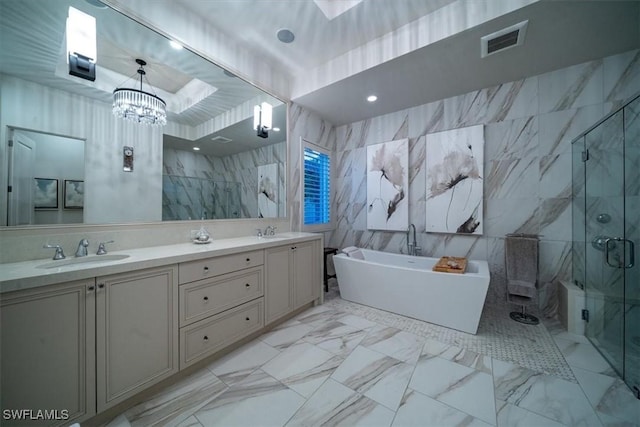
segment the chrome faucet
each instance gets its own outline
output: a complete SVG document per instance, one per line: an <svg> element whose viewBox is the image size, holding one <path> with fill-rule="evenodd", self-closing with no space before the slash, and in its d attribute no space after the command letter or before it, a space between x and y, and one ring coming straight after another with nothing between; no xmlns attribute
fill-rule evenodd
<svg viewBox="0 0 640 427"><path fill-rule="evenodd" d="M110 243L114 243L114 240L109 240L111 241L101 242L99 244L98 249L96 255L103 255L107 254L107 251L105 245Z"/></svg>
<svg viewBox="0 0 640 427"><path fill-rule="evenodd" d="M89 243L87 239L85 239L87 238L83 239L79 242L78 247L75 254L76 257L83 257L88 255L88 249Z"/></svg>
<svg viewBox="0 0 640 427"><path fill-rule="evenodd" d="M62 247L59 245L44 244L43 248L55 248L56 250L55 254L52 259L55 260L59 260L64 259L66 258L63 251Z"/></svg>
<svg viewBox="0 0 640 427"><path fill-rule="evenodd" d="M414 224L413 223L409 225L409 226L406 233L407 237L407 244L408 254L411 255L416 256L420 255L421 247L417 246L416 233L416 228ZM412 235L413 239L411 243L409 239L412 231Z"/></svg>
<svg viewBox="0 0 640 427"><path fill-rule="evenodd" d="M278 228L270 225L266 227L264 233L262 233L266 236L274 236L275 234L275 230Z"/></svg>

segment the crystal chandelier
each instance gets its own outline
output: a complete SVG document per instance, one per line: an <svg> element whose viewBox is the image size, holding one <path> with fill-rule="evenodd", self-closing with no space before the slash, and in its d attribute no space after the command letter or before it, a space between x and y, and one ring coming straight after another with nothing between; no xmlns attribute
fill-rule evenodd
<svg viewBox="0 0 640 427"><path fill-rule="evenodd" d="M146 73L143 67L147 64L143 59L136 59L136 63L140 66L136 73L140 75L140 89L126 88L116 88L113 92L113 114L117 117L134 121L139 123L164 126L167 122L166 115L166 104L162 99L155 95L142 90L142 80ZM147 84L150 85L147 79Z"/></svg>

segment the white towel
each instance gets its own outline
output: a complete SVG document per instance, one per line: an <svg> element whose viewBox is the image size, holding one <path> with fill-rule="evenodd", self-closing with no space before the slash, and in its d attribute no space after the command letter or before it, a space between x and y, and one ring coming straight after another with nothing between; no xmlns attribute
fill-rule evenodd
<svg viewBox="0 0 640 427"><path fill-rule="evenodd" d="M342 249L342 252L346 254L349 257L357 259L364 260L364 255L359 248L352 246Z"/></svg>

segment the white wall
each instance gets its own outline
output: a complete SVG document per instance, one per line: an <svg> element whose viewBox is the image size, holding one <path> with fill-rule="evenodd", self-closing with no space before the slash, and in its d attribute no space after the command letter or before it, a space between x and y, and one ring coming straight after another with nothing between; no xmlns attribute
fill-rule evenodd
<svg viewBox="0 0 640 427"><path fill-rule="evenodd" d="M0 140L5 141L8 126L56 134L85 140L85 201L84 218L86 223L125 223L147 221L157 221L161 220L162 128L144 126L114 118L110 104L98 102L88 98L0 74L1 99ZM134 172L123 172L122 150L125 145L134 147L135 156ZM6 173L1 173L0 212L6 212ZM0 162L3 172L7 170L8 160L6 143L0 144ZM1 224L7 224L4 217Z"/></svg>

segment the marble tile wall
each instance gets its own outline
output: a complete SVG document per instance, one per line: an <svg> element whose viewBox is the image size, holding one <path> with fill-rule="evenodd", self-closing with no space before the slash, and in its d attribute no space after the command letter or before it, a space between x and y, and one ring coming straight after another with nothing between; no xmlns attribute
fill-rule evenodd
<svg viewBox="0 0 640 427"><path fill-rule="evenodd" d="M340 248L352 245L393 252L406 253L406 233L374 231L366 230L366 146L400 138L409 138L410 220L420 231L418 239L424 256L452 255L487 260L490 265L492 279L487 302L493 304L504 304L506 300L504 264L504 236L508 233L531 233L540 235L539 304L545 314L553 316L557 302L555 284L559 280L570 280L572 272L572 213L571 209L572 169L571 140L608 113L618 107L640 89L640 51L636 50L539 75L338 127L335 131L336 197L334 203L337 225L326 241L329 245ZM485 125L484 177L485 181L485 214L484 235L480 237L425 233L425 134L478 124ZM295 187L289 194L297 194Z"/></svg>
<svg viewBox="0 0 640 427"><path fill-rule="evenodd" d="M286 140L257 149L223 157L219 157L202 155L183 150L167 149L163 150L163 219L197 219L203 216L207 218L258 218L257 194L258 184L258 166L274 163L278 163L278 216L285 216L286 198L285 184L286 166Z"/></svg>

